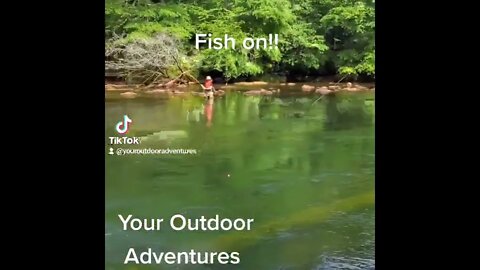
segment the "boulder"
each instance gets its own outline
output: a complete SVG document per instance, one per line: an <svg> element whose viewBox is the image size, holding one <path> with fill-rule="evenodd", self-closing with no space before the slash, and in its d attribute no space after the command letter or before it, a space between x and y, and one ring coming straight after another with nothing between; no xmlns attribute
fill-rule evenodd
<svg viewBox="0 0 480 270"><path fill-rule="evenodd" d="M331 93L334 91L327 88L329 87L324 86L322 87L320 87L315 90L315 93L318 93L322 95L326 95Z"/></svg>
<svg viewBox="0 0 480 270"><path fill-rule="evenodd" d="M315 89L315 86L307 85L302 85L301 89L302 89L303 92L310 92Z"/></svg>

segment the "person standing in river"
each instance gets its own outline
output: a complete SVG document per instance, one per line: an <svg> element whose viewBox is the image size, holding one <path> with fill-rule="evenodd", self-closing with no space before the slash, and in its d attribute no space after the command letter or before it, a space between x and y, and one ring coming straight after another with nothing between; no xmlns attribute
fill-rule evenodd
<svg viewBox="0 0 480 270"><path fill-rule="evenodd" d="M209 99L213 99L213 96L215 92L215 89L213 85L213 81L211 77L209 76L207 76L205 80L204 85L201 85L203 89L205 94L205 98Z"/></svg>

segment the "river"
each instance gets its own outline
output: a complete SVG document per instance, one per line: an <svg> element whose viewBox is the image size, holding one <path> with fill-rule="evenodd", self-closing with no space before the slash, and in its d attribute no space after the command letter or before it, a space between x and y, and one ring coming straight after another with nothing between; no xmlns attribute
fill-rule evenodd
<svg viewBox="0 0 480 270"><path fill-rule="evenodd" d="M106 269L273 269L375 269L374 196L375 166L374 93L341 93L318 100L319 96L300 94L300 89L271 96L245 96L235 90L208 103L198 96L156 97L139 96L133 99L119 98L118 93L106 93L106 178L105 241ZM241 235L225 231L202 232L173 231L167 226L160 231L124 231L118 216L131 214L147 218L163 217L168 226L168 218L178 213L192 218L203 217L255 218L251 231ZM123 263L130 246L142 251L151 248L156 252L220 249L239 251L241 263L234 266L155 265L143 266ZM132 121L128 136L141 137L141 144L132 146L112 146L112 148L190 149L195 150L196 154L109 155L108 137L117 135L115 125L126 113Z"/></svg>

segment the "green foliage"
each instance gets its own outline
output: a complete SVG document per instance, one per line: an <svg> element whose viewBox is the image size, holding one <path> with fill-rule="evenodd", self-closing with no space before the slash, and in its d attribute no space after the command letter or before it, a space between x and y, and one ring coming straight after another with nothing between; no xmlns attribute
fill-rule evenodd
<svg viewBox="0 0 480 270"><path fill-rule="evenodd" d="M375 10L373 1L337 0L206 0L202 1L190 0L179 1L167 0L158 1L148 0L135 1L115 0L107 0L105 12L106 20L105 34L107 39L120 36L122 42L129 42L154 36L159 33L165 33L180 40L182 53L189 55L184 64L194 73L215 71L222 74L227 79L259 75L263 73L284 72L317 73L328 66L332 72L351 76L364 75L374 77L375 71ZM223 50L195 49L195 37L197 33L212 34L212 38L228 35L236 40L236 49ZM258 49L246 50L242 48L241 43L245 37L257 38L268 37L268 34L279 34L279 47L272 49Z"/></svg>
<svg viewBox="0 0 480 270"><path fill-rule="evenodd" d="M282 64L287 67L291 67L311 69L317 69L324 63L325 59L323 56L328 47L325 43L323 36L317 35L308 23L301 22L293 25L283 36L282 41L280 46L285 55L282 60Z"/></svg>
<svg viewBox="0 0 480 270"><path fill-rule="evenodd" d="M374 47L375 27L375 12L374 7L369 6L363 2L356 2L345 6L338 6L330 9L328 13L320 19L321 30L325 36L330 38L330 46L333 50L330 59L338 68L339 73L347 75L356 75L361 74L373 76L375 73L375 51Z"/></svg>
<svg viewBox="0 0 480 270"><path fill-rule="evenodd" d="M233 78L249 75L256 75L262 73L262 67L258 64L250 60L248 57L249 54L245 51L231 50L214 50L210 49L208 50L204 50L200 55L199 65L199 69L204 72L211 70L219 71L223 73L227 80Z"/></svg>

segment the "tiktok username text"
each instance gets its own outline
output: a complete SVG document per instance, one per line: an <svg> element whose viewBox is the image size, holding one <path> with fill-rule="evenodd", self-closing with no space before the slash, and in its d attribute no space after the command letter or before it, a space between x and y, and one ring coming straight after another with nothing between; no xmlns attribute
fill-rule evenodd
<svg viewBox="0 0 480 270"><path fill-rule="evenodd" d="M112 155L116 155L120 156L127 155L155 155L153 154L160 155L196 155L198 150L194 149L173 149L169 148L159 149L146 148L136 149L126 148L128 149L122 148L110 148L109 150L109 154Z"/></svg>
<svg viewBox="0 0 480 270"><path fill-rule="evenodd" d="M139 137L109 137L109 144L112 145L136 145L140 144L141 140Z"/></svg>

